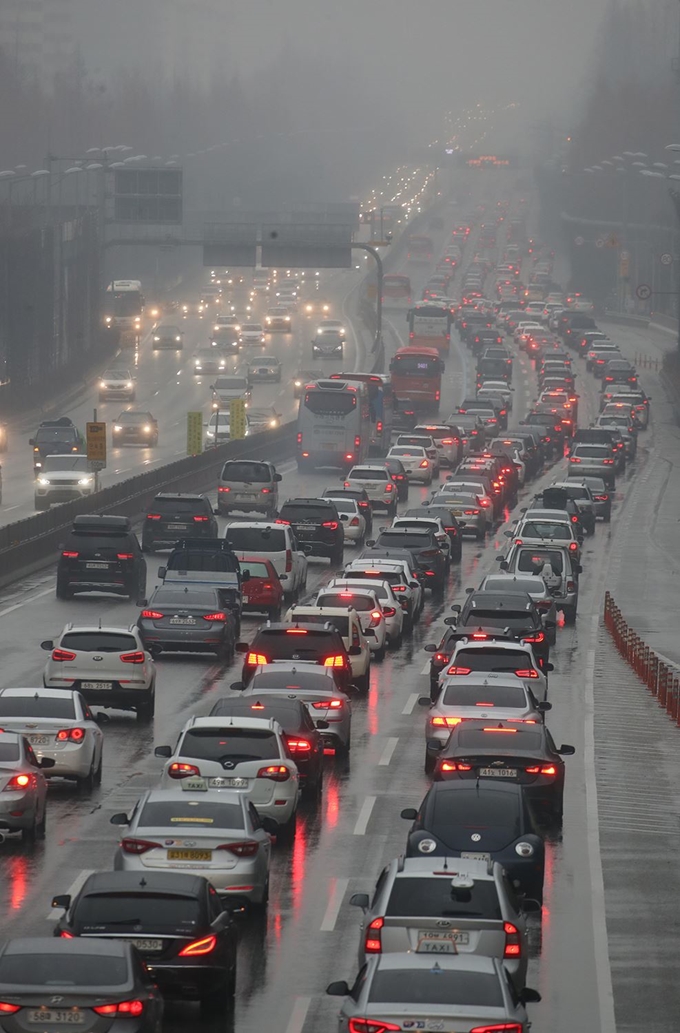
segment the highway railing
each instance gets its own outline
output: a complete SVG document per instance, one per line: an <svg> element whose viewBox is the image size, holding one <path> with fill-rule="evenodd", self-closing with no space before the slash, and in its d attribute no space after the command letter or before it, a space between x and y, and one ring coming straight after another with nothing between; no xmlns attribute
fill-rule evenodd
<svg viewBox="0 0 680 1033"><path fill-rule="evenodd" d="M626 621L610 593L606 591L604 606L604 623L621 655L676 724L680 725L680 669L650 648Z"/></svg>

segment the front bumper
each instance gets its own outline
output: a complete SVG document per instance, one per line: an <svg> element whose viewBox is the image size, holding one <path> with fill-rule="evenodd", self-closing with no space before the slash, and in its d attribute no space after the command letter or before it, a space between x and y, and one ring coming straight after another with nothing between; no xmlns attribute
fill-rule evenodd
<svg viewBox="0 0 680 1033"><path fill-rule="evenodd" d="M91 496L94 492L94 487L65 486L61 487L57 486L52 486L44 488L36 488L34 497L36 502L41 501L46 501L51 505L70 501Z"/></svg>

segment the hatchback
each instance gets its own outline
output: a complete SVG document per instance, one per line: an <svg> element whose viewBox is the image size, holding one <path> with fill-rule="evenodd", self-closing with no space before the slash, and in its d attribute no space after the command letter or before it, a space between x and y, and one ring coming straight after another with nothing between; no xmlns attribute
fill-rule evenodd
<svg viewBox="0 0 680 1033"><path fill-rule="evenodd" d="M301 623L289 624L268 622L257 630L250 644L242 642L237 644L236 651L245 654L241 678L245 686L249 684L256 669L263 664L275 664L279 661L294 661L320 665L332 669L338 687L344 691L349 690L351 683L351 664L342 637L330 623L325 627Z"/></svg>
<svg viewBox="0 0 680 1033"><path fill-rule="evenodd" d="M26 737L18 733L0 730L0 843L4 840L6 834L19 832L25 842L33 843L37 839L44 839L46 828L46 810L47 784L42 771L55 766L51 758L45 757L38 759Z"/></svg>
<svg viewBox="0 0 680 1033"><path fill-rule="evenodd" d="M331 564L342 564L344 548L344 526L334 502L330 499L293 498L286 501L281 508L277 524L289 523L294 532L297 540L308 555L317 555L329 558Z"/></svg>

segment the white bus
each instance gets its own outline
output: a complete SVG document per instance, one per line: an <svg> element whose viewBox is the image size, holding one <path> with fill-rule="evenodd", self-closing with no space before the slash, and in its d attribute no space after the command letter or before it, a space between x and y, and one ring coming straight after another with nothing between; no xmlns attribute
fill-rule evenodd
<svg viewBox="0 0 680 1033"><path fill-rule="evenodd" d="M331 467L345 471L354 464L364 462L369 453L371 430L370 412L367 386L363 382L328 379L315 381L306 385L301 396L298 418L297 435L297 463L300 471L321 467Z"/></svg>

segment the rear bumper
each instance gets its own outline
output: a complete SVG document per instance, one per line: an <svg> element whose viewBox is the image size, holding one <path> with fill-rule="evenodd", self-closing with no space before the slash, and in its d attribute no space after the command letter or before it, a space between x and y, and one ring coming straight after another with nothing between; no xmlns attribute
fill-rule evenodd
<svg viewBox="0 0 680 1033"><path fill-rule="evenodd" d="M152 977L157 984L164 998L194 1000L221 988L227 978L227 969L213 965L183 965L171 962L166 963L160 962L154 963L150 957L145 958Z"/></svg>

